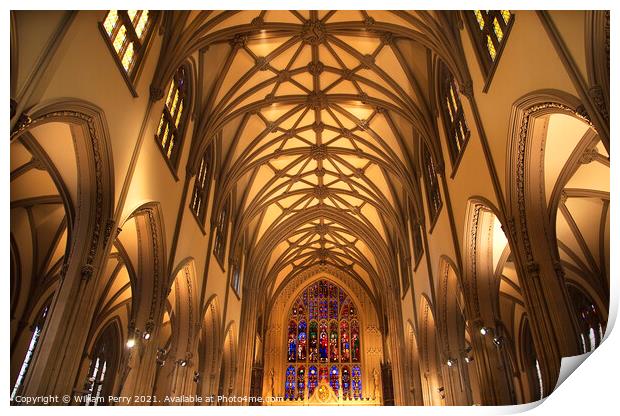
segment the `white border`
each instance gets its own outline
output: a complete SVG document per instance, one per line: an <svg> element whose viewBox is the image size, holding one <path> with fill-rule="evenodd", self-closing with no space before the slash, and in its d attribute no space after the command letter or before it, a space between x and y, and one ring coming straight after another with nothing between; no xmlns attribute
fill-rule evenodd
<svg viewBox="0 0 620 416"><path fill-rule="evenodd" d="M606 414L617 405L616 401L620 394L616 386L620 368L616 355L619 345L618 336L613 330L618 308L618 261L613 254L618 242L617 211L615 197L618 193L618 167L612 162L611 185L612 202L611 207L611 297L608 329L605 341L587 360L587 364L579 366L544 402L527 405L500 407L443 407L429 408L394 407L389 409L390 414L406 414L441 415L462 414L469 415L512 414L528 411L528 415L565 414ZM180 9L217 9L223 6L223 2L177 0L165 2L160 0L104 1L20 1L2 2L3 14L3 40L1 44L5 64L1 69L4 81L1 86L5 100L9 97L9 9L98 9L121 8ZM447 9L500 8L497 1L458 2L443 0L378 1L350 0L338 2L322 0L308 1L292 1L265 0L258 2L229 0L224 3L228 9L328 9L336 6L341 9ZM262 414L289 415L293 412L300 415L316 415L319 409L306 407L221 407L172 409L163 407L135 408L112 407L88 410L94 414L122 414L147 412L153 415L169 415L173 413L196 414ZM594 0L528 1L502 1L501 8L513 9L582 9L586 6L592 9L611 9L611 25L612 51L611 74L618 66L618 49L615 41L618 37L618 2ZM0 191L4 197L0 219L4 237L0 241L3 269L3 303L7 312L10 302L9 277L9 241L7 237L10 229L9 181L6 176L0 184ZM0 405L6 409L9 405L9 344L5 341L1 344L0 387L6 393L6 398ZM40 410L49 415L85 414L83 407L56 407ZM340 409L330 408L326 413L352 410L358 415L368 415L389 410L385 408L357 407ZM8 139L4 138L5 147L0 153L0 169L7 175L9 171ZM11 414L31 415L40 409L24 407L10 407ZM617 83L611 80L611 108L615 110L619 91ZM611 131L612 143L618 140L618 119L612 111ZM0 324L6 341L9 332L8 320L3 319ZM3 121L5 134L9 133L9 121L5 114Z"/></svg>

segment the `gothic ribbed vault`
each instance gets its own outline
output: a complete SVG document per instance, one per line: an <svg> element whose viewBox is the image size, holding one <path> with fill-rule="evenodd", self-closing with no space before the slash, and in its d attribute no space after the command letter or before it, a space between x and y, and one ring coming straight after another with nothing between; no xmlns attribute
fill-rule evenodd
<svg viewBox="0 0 620 416"><path fill-rule="evenodd" d="M388 255L392 247L404 246L407 207L413 203L416 213L421 212L417 162L419 142L433 136L434 126L429 110L429 47L441 54L446 34L433 36L438 17L431 12L341 11L223 11L184 16L188 23L184 32L191 40L179 41L180 58L208 44L200 53L206 65L198 88L200 95L196 110L200 115L189 163L190 169L195 169L205 149L215 141L219 147L221 171L216 197L214 219L231 194L233 199L233 236L231 258L236 256L243 239L251 260L245 274L255 279L254 285L275 291L284 278L319 264L332 265L362 280L374 290L398 286L398 282L386 282L384 276L395 276L393 260Z"/></svg>

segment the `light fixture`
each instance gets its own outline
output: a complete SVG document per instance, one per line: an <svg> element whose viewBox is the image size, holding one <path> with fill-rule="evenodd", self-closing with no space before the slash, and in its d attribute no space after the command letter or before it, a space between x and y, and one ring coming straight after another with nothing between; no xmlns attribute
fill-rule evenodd
<svg viewBox="0 0 620 416"><path fill-rule="evenodd" d="M494 336L493 341L496 346L500 346L502 343L503 339L500 335L500 337L495 337Z"/></svg>
<svg viewBox="0 0 620 416"><path fill-rule="evenodd" d="M186 367L188 363L187 364L187 360L183 359L184 360L180 360L179 365L182 367Z"/></svg>
<svg viewBox="0 0 620 416"><path fill-rule="evenodd" d="M456 360L455 360L451 358L450 357L447 361L448 368L449 367L451 367L456 364Z"/></svg>
<svg viewBox="0 0 620 416"><path fill-rule="evenodd" d="M147 341L150 339L152 334L155 327L153 320L150 320L146 322L144 331L142 335L143 339Z"/></svg>
<svg viewBox="0 0 620 416"><path fill-rule="evenodd" d="M132 348L135 346L135 339L133 338L131 338L127 340L126 344L127 348L131 349Z"/></svg>
<svg viewBox="0 0 620 416"><path fill-rule="evenodd" d="M463 358L465 359L464 360L466 363L470 363L474 360L473 357L467 356Z"/></svg>
<svg viewBox="0 0 620 416"><path fill-rule="evenodd" d="M161 367L163 367L165 365L166 361L167 351L163 348L159 348L157 349L156 360L157 364Z"/></svg>
<svg viewBox="0 0 620 416"><path fill-rule="evenodd" d="M481 327L480 330L480 334L484 336L486 335L490 332L490 328L485 327Z"/></svg>
<svg viewBox="0 0 620 416"><path fill-rule="evenodd" d="M443 386L441 388L440 386L437 390L440 396L440 397L442 400L445 399L445 394L444 390L445 390Z"/></svg>

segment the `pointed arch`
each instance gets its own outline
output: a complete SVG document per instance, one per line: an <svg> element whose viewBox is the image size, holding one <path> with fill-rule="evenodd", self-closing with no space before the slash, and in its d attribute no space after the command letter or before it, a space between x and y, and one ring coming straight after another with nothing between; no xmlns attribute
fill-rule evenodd
<svg viewBox="0 0 620 416"><path fill-rule="evenodd" d="M226 327L224 340L222 346L222 353L220 373L219 379L218 396L230 396L233 392L235 387L237 367L237 343L236 324L234 321L230 321Z"/></svg>
<svg viewBox="0 0 620 416"><path fill-rule="evenodd" d="M197 392L206 396L217 393L218 373L218 359L221 353L224 341L220 330L222 321L218 295L212 295L208 300L204 309L202 323L198 340L198 357L199 365L198 369L200 377Z"/></svg>
<svg viewBox="0 0 620 416"><path fill-rule="evenodd" d="M420 341L422 381L424 405L435 406L440 406L445 404L446 391L443 380L437 335L437 329L432 304L427 296L423 294L419 303L418 326L420 329Z"/></svg>

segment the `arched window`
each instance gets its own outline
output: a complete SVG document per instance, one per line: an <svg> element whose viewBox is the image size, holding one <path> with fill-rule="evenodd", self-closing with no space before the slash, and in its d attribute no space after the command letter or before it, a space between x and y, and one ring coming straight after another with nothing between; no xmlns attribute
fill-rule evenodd
<svg viewBox="0 0 620 416"><path fill-rule="evenodd" d="M295 367L291 365L292 366L288 366L286 373L285 390L285 398L291 400L296 399L295 395L296 387L295 389L296 382L296 378Z"/></svg>
<svg viewBox="0 0 620 416"><path fill-rule="evenodd" d="M231 284L233 289L237 295L240 295L240 286L241 282L240 273L241 269L240 265L237 261L237 263L233 264L232 271L232 279Z"/></svg>
<svg viewBox="0 0 620 416"><path fill-rule="evenodd" d="M582 349L584 353L592 351L599 346L603 338L606 324L601 317L601 315L594 303L581 289L569 283L567 286L570 298L572 300L573 306L577 315L577 320L580 330Z"/></svg>
<svg viewBox="0 0 620 416"><path fill-rule="evenodd" d="M466 141L470 137L470 132L465 121L463 109L457 87L454 78L448 69L442 64L439 74L440 78L440 105L442 112L442 116L451 160L453 167L455 167L463 149Z"/></svg>
<svg viewBox="0 0 620 416"><path fill-rule="evenodd" d="M473 38L476 51L483 70L483 74L487 77L487 83L492 74L505 43L510 29L514 20L514 15L508 10L474 10L465 13L469 28Z"/></svg>
<svg viewBox="0 0 620 416"><path fill-rule="evenodd" d="M204 226L210 189L212 169L213 168L212 157L212 147L210 146L205 152L202 158L198 172L196 176L190 204L190 208L192 212L201 225Z"/></svg>
<svg viewBox="0 0 620 416"><path fill-rule="evenodd" d="M530 387L530 393L532 397L532 401L541 400L544 396L544 389L540 364L537 358L529 323L527 320L524 320L521 331L521 344L523 364L525 372L527 376Z"/></svg>
<svg viewBox="0 0 620 416"><path fill-rule="evenodd" d="M214 248L214 253L216 258L220 264L223 264L224 256L226 247L228 220L230 205L230 200L228 197L217 218L216 224Z"/></svg>
<svg viewBox="0 0 620 416"><path fill-rule="evenodd" d="M287 360L285 388L285 398L291 400L295 399L302 400L311 396L320 382L329 383L336 395L348 400L362 398L361 338L360 327L357 309L348 295L341 287L322 279L304 289L293 303L288 315Z"/></svg>
<svg viewBox="0 0 620 416"><path fill-rule="evenodd" d="M412 236L415 266L417 266L422 257L424 252L422 236L422 227L419 221L417 219L412 222Z"/></svg>
<svg viewBox="0 0 620 416"><path fill-rule="evenodd" d="M84 405L91 406L106 405L108 396L112 394L112 390L119 357L119 341L118 332L114 324L110 323L99 335L93 347L85 391Z"/></svg>
<svg viewBox="0 0 620 416"><path fill-rule="evenodd" d="M39 313L31 328L32 330L32 336L28 348L18 375L12 390L10 400L13 401L20 391L30 366L32 358L39 341L40 337L49 309L50 299L42 308Z"/></svg>
<svg viewBox="0 0 620 416"><path fill-rule="evenodd" d="M181 66L174 75L168 87L163 111L159 123L155 138L164 156L169 163L174 172L177 167L179 157L187 119L188 76L186 67Z"/></svg>
<svg viewBox="0 0 620 416"><path fill-rule="evenodd" d="M399 257L400 265L401 289L403 296L409 290L410 282L410 268L411 264L410 261L410 257L408 253L408 249L404 246L403 246L398 256Z"/></svg>
<svg viewBox="0 0 620 416"><path fill-rule="evenodd" d="M439 187L438 174L435 162L434 161L427 146L424 145L422 158L423 162L424 178L429 214L431 221L431 229L437 219L442 205L442 201Z"/></svg>
<svg viewBox="0 0 620 416"><path fill-rule="evenodd" d="M145 55L147 46L154 27L155 13L148 10L109 10L104 20L100 25L102 32L107 40L116 62L118 63L122 73L130 88L133 94L136 95L133 84L135 81L142 61Z"/></svg>
<svg viewBox="0 0 620 416"><path fill-rule="evenodd" d="M353 395L354 399L359 399L361 398L362 390L361 371L359 365L354 365L352 371L352 381Z"/></svg>

